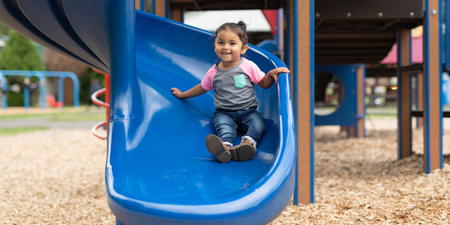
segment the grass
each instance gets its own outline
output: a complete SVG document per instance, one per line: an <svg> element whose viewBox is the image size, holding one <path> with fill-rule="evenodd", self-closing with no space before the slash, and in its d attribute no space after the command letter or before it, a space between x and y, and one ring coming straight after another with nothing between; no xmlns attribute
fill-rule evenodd
<svg viewBox="0 0 450 225"><path fill-rule="evenodd" d="M49 129L49 127L39 126L33 126L31 127L18 127L4 128L0 128L0 136L6 136L13 135L26 132L31 132L36 131Z"/></svg>
<svg viewBox="0 0 450 225"><path fill-rule="evenodd" d="M105 120L106 116L104 109L97 111L92 111L94 110L89 111L81 110L73 112L64 112L66 111L47 113L22 113L16 114L0 115L0 120L16 120L32 118L44 118L48 121L68 121L66 122L75 121L98 121Z"/></svg>
<svg viewBox="0 0 450 225"><path fill-rule="evenodd" d="M86 111L74 113L70 113L58 114L53 115L46 120L50 121L99 121L104 120L106 119L106 115L104 111L103 110L101 111Z"/></svg>

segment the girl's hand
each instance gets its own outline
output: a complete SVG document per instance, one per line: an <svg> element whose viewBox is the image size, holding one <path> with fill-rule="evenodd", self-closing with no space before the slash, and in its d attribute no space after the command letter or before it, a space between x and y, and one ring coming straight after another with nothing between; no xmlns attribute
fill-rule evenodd
<svg viewBox="0 0 450 225"><path fill-rule="evenodd" d="M278 67L280 68L276 68L268 72L267 76L273 77L272 78L276 81L274 82L278 82L278 74L281 73L290 73L290 71L285 67Z"/></svg>
<svg viewBox="0 0 450 225"><path fill-rule="evenodd" d="M178 98L183 99L182 96L183 92L182 92L177 88L172 88L171 90L173 95L177 97Z"/></svg>

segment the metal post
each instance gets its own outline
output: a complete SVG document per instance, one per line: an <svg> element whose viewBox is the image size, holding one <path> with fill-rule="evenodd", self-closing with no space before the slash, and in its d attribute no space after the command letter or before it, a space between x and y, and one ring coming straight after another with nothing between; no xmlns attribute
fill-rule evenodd
<svg viewBox="0 0 450 225"><path fill-rule="evenodd" d="M282 61L283 60L284 62L284 10L285 9L281 8L277 10L277 44L278 54Z"/></svg>
<svg viewBox="0 0 450 225"><path fill-rule="evenodd" d="M58 81L58 102L63 102L63 98L64 94L63 89L63 85L65 77L66 76L61 76ZM61 104L60 108L61 110L63 106Z"/></svg>
<svg viewBox="0 0 450 225"><path fill-rule="evenodd" d="M41 108L44 109L46 108L46 86L45 77L40 73L38 74L41 76L38 76L40 81L40 90L41 94L40 92L41 102Z"/></svg>
<svg viewBox="0 0 450 225"><path fill-rule="evenodd" d="M26 86L24 89L24 107L26 112L28 112L29 108L29 90ZM25 77L29 79L30 79L30 76Z"/></svg>
<svg viewBox="0 0 450 225"><path fill-rule="evenodd" d="M6 94L3 94L2 92L2 107L3 111L5 111L7 107L7 103ZM0 77L2 84L2 89L5 90L6 88L6 79L3 74L3 73L0 72Z"/></svg>

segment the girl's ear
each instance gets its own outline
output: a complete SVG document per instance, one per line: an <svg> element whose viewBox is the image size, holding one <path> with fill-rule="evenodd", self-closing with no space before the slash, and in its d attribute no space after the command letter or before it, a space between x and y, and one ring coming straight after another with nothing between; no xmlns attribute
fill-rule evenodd
<svg viewBox="0 0 450 225"><path fill-rule="evenodd" d="M244 45L241 50L241 54L245 54L249 47L248 45Z"/></svg>

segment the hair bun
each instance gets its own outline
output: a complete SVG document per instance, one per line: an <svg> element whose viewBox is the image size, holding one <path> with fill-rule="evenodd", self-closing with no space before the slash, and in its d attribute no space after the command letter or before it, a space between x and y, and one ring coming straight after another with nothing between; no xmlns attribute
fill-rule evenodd
<svg viewBox="0 0 450 225"><path fill-rule="evenodd" d="M236 24L239 26L241 26L244 31L246 31L246 27L247 27L245 23L242 21L240 21Z"/></svg>

